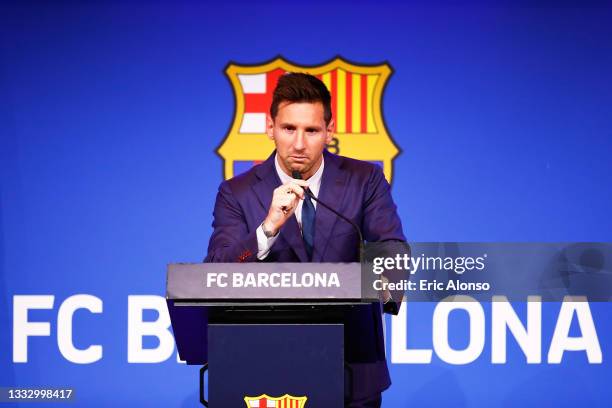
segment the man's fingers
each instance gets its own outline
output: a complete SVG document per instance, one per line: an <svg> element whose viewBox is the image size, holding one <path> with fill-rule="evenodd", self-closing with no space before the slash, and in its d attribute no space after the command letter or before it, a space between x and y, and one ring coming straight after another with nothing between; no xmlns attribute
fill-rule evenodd
<svg viewBox="0 0 612 408"><path fill-rule="evenodd" d="M300 201L300 196L292 190L286 190L283 194L283 192L280 193L276 202L279 207L285 216L291 215L297 206L299 199Z"/></svg>
<svg viewBox="0 0 612 408"><path fill-rule="evenodd" d="M290 194L296 194L302 196L305 187L306 189L309 185L308 181L296 179L291 179L293 180L288 181L281 186L276 189L279 193Z"/></svg>
<svg viewBox="0 0 612 408"><path fill-rule="evenodd" d="M295 208L297 207L294 202L295 200L295 199L281 205L280 208L284 215L291 215Z"/></svg>
<svg viewBox="0 0 612 408"><path fill-rule="evenodd" d="M309 184L308 181L300 179L292 179L292 182L303 187L308 187Z"/></svg>
<svg viewBox="0 0 612 408"><path fill-rule="evenodd" d="M297 181L304 182L301 180L296 180L289 182L283 186L288 190L285 191L289 194L293 193L303 199L304 197L304 187L308 187L308 184L302 185L302 183L298 184Z"/></svg>
<svg viewBox="0 0 612 408"><path fill-rule="evenodd" d="M276 189L273 199L273 204L275 207L280 209L285 216L291 215L297 206L299 199L304 199L305 195L304 188L308 188L308 183L304 180L292 179Z"/></svg>
<svg viewBox="0 0 612 408"><path fill-rule="evenodd" d="M271 206L270 206L267 219L273 224L275 230L281 227L289 217L293 214L299 203L299 200L304 198L305 196L304 188L308 188L308 182L303 180L293 179L278 187L274 191Z"/></svg>
<svg viewBox="0 0 612 408"><path fill-rule="evenodd" d="M293 194L286 195L279 197L278 203L280 206L287 207L295 207L299 198L294 194L292 193Z"/></svg>

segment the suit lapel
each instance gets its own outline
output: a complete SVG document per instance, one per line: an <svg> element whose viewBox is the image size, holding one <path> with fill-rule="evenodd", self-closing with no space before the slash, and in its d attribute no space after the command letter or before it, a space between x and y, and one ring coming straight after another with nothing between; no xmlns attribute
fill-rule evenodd
<svg viewBox="0 0 612 408"><path fill-rule="evenodd" d="M323 172L318 198L338 211L341 211L343 201L346 191L348 173L339 167L339 160L325 149L324 154L325 166ZM338 219L336 215L321 205L317 205L315 217L315 234L313 256L313 262L321 262L323 257L333 230Z"/></svg>
<svg viewBox="0 0 612 408"><path fill-rule="evenodd" d="M274 151L270 157L257 169L256 174L259 179L252 187L260 203L264 209L264 214L266 214L270 207L274 189L281 185L281 181L277 174L274 162L276 151ZM301 262L309 262L300 229L295 216L293 214L281 228L279 239L284 239L292 248Z"/></svg>
<svg viewBox="0 0 612 408"><path fill-rule="evenodd" d="M274 159L275 151L264 163L257 167L256 174L258 182L251 186L266 214L270 206L274 189L278 187L281 183L274 166Z"/></svg>

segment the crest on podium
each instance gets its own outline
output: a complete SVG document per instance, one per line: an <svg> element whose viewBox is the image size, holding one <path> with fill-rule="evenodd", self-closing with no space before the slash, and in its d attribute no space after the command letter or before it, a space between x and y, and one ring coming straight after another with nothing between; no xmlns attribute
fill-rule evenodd
<svg viewBox="0 0 612 408"><path fill-rule="evenodd" d="M271 397L266 394L259 395L261 396L251 397L247 396L244 398L247 408L304 408L306 403L307 397L296 397L286 394L280 397Z"/></svg>

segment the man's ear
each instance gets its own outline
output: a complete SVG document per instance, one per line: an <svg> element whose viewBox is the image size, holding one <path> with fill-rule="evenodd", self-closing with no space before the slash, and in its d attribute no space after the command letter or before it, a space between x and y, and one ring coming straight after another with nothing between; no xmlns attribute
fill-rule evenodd
<svg viewBox="0 0 612 408"><path fill-rule="evenodd" d="M327 133L326 144L330 144L334 136L335 124L334 120L332 118L327 126Z"/></svg>
<svg viewBox="0 0 612 408"><path fill-rule="evenodd" d="M269 138L269 139L274 140L274 131L273 133L274 127L274 121L268 113L266 116L266 132Z"/></svg>

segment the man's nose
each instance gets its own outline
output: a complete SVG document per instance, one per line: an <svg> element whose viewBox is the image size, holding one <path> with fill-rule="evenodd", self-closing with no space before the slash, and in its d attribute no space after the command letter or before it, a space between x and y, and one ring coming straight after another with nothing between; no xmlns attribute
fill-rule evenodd
<svg viewBox="0 0 612 408"><path fill-rule="evenodd" d="M302 150L305 148L304 141L304 132L300 130L296 131L296 136L294 141L293 146L295 150Z"/></svg>

